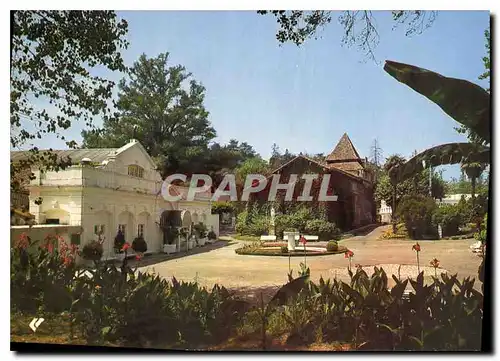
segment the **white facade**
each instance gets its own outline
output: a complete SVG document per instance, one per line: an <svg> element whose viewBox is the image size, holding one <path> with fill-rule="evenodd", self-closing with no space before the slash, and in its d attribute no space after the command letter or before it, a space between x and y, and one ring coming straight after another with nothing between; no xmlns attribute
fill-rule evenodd
<svg viewBox="0 0 500 361"><path fill-rule="evenodd" d="M437 200L438 205L442 205L446 204L453 205L458 204L462 197L462 196L467 200L471 198L473 196L470 194L452 194L447 196L441 200Z"/></svg>
<svg viewBox="0 0 500 361"><path fill-rule="evenodd" d="M218 236L218 225L212 225L210 193L198 193L193 201L166 202L160 193L162 181L160 174L155 170L155 164L139 142L133 141L115 151L98 165L83 165L73 166L57 172L49 172L42 174L34 169L36 179L30 183L30 213L34 215L38 224L56 223L72 226L81 226L80 241L81 245L97 238L95 233L102 230L105 238L103 259L114 257L113 242L119 228L124 230L126 241L131 243L138 234L142 233L148 245L148 252L160 252L163 246L163 234L159 226L161 214L166 210L181 210L185 227L200 222L205 223L210 231L212 227ZM39 206L35 202L39 196L43 199ZM173 187L179 192L185 192L179 187Z"/></svg>
<svg viewBox="0 0 500 361"><path fill-rule="evenodd" d="M391 222L392 208L386 204L386 203L383 199L381 202L381 205L378 212L381 217L381 222L385 223L389 223Z"/></svg>

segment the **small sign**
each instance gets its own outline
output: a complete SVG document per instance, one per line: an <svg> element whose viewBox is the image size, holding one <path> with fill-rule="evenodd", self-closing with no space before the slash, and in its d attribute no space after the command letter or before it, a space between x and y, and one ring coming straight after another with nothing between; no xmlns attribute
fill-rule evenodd
<svg viewBox="0 0 500 361"><path fill-rule="evenodd" d="M33 332L36 332L37 329L41 324L44 320L44 318L33 318L33 319L29 325Z"/></svg>

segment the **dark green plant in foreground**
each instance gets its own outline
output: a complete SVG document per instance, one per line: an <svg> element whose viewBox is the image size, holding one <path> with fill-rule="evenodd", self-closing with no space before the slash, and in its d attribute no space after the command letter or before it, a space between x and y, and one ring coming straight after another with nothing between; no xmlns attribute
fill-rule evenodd
<svg viewBox="0 0 500 361"><path fill-rule="evenodd" d="M223 287L216 285L209 291L195 283L179 282L174 278L170 282L155 275L143 273L129 267L125 258L121 269L111 264L99 263L91 270L80 269L52 249L36 247L24 238L11 249L11 310L49 318L51 312L69 316L71 334L78 333L89 344L105 344L109 342L123 346L181 348L201 348L228 340L240 326L256 316L259 321L255 325L264 348L268 339L286 336L288 343L339 342L349 344L356 349L385 350L479 350L481 346L481 332L483 308L483 295L473 288L474 281L467 278L461 281L444 273L424 283L424 274L420 273L416 280L402 280L392 275L394 285L390 290L387 274L377 267L370 277L360 266L355 273L349 270L350 283L320 278L318 283L311 282L309 269L301 263L300 277L294 279L290 273L288 282L266 304L262 296L260 305L250 308L249 304L236 298ZM413 290L408 297L404 291L410 284ZM252 324L248 323L247 331L252 333Z"/></svg>

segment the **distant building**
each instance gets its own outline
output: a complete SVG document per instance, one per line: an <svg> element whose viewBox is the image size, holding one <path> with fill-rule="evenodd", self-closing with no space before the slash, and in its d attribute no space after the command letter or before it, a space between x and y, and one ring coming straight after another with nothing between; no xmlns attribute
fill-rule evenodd
<svg viewBox="0 0 500 361"><path fill-rule="evenodd" d="M381 219L379 220L383 223L391 223L392 208L386 204L387 203L383 200L382 199L381 204L378 214L379 214Z"/></svg>
<svg viewBox="0 0 500 361"><path fill-rule="evenodd" d="M452 205L459 204L457 203L461 200L462 196L467 200L471 198L473 196L470 194L450 194L452 195L448 195L441 200L437 200L437 204L440 206L445 204Z"/></svg>
<svg viewBox="0 0 500 361"><path fill-rule="evenodd" d="M61 150L53 151L61 158L70 157L73 164L63 170L42 172L35 168L30 170L36 175L34 180L26 179L25 186L29 192L29 211L37 224L28 230L34 233L40 229L49 232L57 232L68 242L83 245L101 234L105 237L103 258L114 258L114 239L119 229L125 236L126 241L131 243L138 236L143 236L148 244L148 252L159 252L167 241L163 227L169 214L177 211L184 227L190 227L201 222L218 234L218 217L211 215L210 192L196 194L194 200L188 201L184 198L170 203L161 197L162 180L154 162L141 144L136 140L132 140L120 148ZM15 225L13 230L15 234L27 231L27 228L19 228L15 219L16 215L31 217L13 209L11 213L11 220ZM11 159L14 163L28 156L27 152L11 152ZM171 186L170 193L181 195L187 193L187 187ZM44 200L40 205L35 201L40 197Z"/></svg>
<svg viewBox="0 0 500 361"><path fill-rule="evenodd" d="M325 161L317 161L300 154L271 172L271 174L281 174L280 183L285 183L289 178L291 174L303 175L309 173L324 175L329 173L330 177L329 187L334 195L338 195L337 201L325 203L325 219L336 224L342 230L348 230L373 223L376 212L376 207L373 196L374 175L367 166L367 160L361 158L346 132L341 138L331 153L326 157ZM271 183L268 182L266 187L261 192L251 194L252 199L262 204L267 202ZM308 207L318 207L321 203L314 193L312 202L308 203ZM303 182L294 190L293 201L302 193ZM279 201L279 208L284 209L284 200L282 196Z"/></svg>

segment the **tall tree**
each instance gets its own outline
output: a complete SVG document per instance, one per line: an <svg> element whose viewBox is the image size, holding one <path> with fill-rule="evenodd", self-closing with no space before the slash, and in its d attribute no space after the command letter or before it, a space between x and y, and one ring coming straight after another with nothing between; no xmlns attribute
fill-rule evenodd
<svg viewBox="0 0 500 361"><path fill-rule="evenodd" d="M310 38L317 39L319 31L327 25L331 23L335 13L331 11L316 10L310 11L295 10L291 11L279 10L269 11L261 10L257 12L262 15L271 14L276 18L279 28L276 34L276 38L280 43L291 42L299 46L305 41ZM342 27L344 31L342 41L342 45L354 46L360 49L368 58L375 59L374 50L378 44L380 39L377 28L374 12L370 11L349 10L345 11L341 11L338 17L338 22ZM422 33L426 29L431 26L437 15L437 11L426 11L418 10L414 11L404 10L396 10L391 12L395 28L399 25L406 25L405 35L409 36Z"/></svg>
<svg viewBox="0 0 500 361"><path fill-rule="evenodd" d="M154 58L149 58L143 53L129 70L128 76L120 81L116 117L104 119L103 128L82 132L85 147L119 147L126 143L130 138L135 137L140 141L151 156L157 159L163 176L170 171L169 166L175 164L177 170L192 171L194 165L202 161L209 143L216 134L208 119L209 112L204 107L205 88L198 82L180 65L169 66L169 53L163 53Z"/></svg>
<svg viewBox="0 0 500 361"><path fill-rule="evenodd" d="M125 20L119 20L113 11L54 11L37 10L33 11L11 11L11 87L10 100L11 148L29 147L31 152L29 158L18 164L11 164L11 174L16 173L20 169L35 163L41 168L56 170L67 165L69 161L58 159L53 153L41 152L30 142L50 133L55 134L70 147L76 147L76 141L64 137L62 131L69 128L75 120L91 125L94 117L99 115L105 118L110 115L107 102L112 96L113 82L98 76L91 75L91 69L98 66L114 71L121 71L125 69L120 51L128 46L125 36L127 32L127 24ZM11 183L15 189L17 184Z"/></svg>
<svg viewBox="0 0 500 361"><path fill-rule="evenodd" d="M471 181L471 186L472 204L474 207L475 203L476 189L476 184L477 180L485 169L486 167L485 165L477 162L472 162L470 163L462 163L461 168L462 170L467 176Z"/></svg>
<svg viewBox="0 0 500 361"><path fill-rule="evenodd" d="M392 187L392 205L391 209L392 211L391 217L393 225L393 232L396 233L396 222L395 218L397 201L397 178L396 176L397 172L397 168L405 163L405 159L401 156L396 154L388 157L384 165L384 169L387 173Z"/></svg>
<svg viewBox="0 0 500 361"><path fill-rule="evenodd" d="M374 140L371 147L370 148L370 160L374 165L378 167L382 165L381 164L383 157L383 152L378 141L378 139L374 139Z"/></svg>

